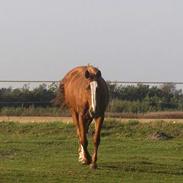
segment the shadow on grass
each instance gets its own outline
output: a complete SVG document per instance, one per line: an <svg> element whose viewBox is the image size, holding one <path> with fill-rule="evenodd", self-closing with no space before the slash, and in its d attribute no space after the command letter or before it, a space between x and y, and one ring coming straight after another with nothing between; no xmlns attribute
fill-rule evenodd
<svg viewBox="0 0 183 183"><path fill-rule="evenodd" d="M111 171L129 172L149 173L156 174L174 175L178 176L182 176L183 174L183 166L173 165L161 164L155 163L148 161L136 161L130 162L132 161L127 162L123 161L125 162L118 162L104 163L100 163L100 169L105 169Z"/></svg>

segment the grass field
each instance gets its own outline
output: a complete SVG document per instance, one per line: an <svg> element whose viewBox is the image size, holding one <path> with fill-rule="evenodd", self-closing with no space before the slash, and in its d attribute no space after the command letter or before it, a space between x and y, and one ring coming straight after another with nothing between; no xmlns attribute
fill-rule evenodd
<svg viewBox="0 0 183 183"><path fill-rule="evenodd" d="M120 123L113 120L107 120L103 126L101 143L99 151L98 164L99 168L96 170L92 170L87 166L83 166L78 163L77 150L78 143L74 128L71 124L67 124L58 122L46 123L27 123L5 122L0 122L0 183L18 183L31 182L38 183L87 182L100 182L129 183L127 182L141 183L145 182L150 183L162 182L171 183L183 183L183 124L169 123L160 121L147 123L140 123L135 120L131 120L125 123ZM163 140L160 138L152 138L156 132L163 132L171 139ZM90 131L89 136L89 149L92 150Z"/></svg>

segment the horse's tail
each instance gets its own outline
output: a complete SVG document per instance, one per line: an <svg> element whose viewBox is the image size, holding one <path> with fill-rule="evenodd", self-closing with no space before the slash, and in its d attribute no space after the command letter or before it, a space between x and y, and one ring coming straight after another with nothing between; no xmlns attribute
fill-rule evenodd
<svg viewBox="0 0 183 183"><path fill-rule="evenodd" d="M54 105L61 107L62 107L62 108L66 106L65 104L65 100L64 87L64 82L65 81L61 80L58 88L56 92L56 97L52 100L54 101L52 101Z"/></svg>

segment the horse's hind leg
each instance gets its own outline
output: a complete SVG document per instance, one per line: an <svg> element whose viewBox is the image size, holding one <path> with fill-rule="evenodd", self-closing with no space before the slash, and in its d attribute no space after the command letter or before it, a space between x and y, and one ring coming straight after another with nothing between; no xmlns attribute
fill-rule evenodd
<svg viewBox="0 0 183 183"><path fill-rule="evenodd" d="M93 156L92 154L92 159L91 168L96 169L97 167L96 160L97 162L97 155L98 149L100 142L100 133L102 125L104 120L104 116L102 116L95 119L95 131L93 135L94 151Z"/></svg>

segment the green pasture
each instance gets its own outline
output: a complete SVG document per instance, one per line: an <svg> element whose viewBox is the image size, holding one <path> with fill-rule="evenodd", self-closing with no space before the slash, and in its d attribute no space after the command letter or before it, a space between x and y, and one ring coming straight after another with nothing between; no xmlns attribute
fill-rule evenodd
<svg viewBox="0 0 183 183"><path fill-rule="evenodd" d="M183 124L169 123L164 121L160 121L149 123L140 123L134 120L127 123L121 123L113 120L111 121L105 121L102 131L101 144L99 149L98 164L98 170L91 170L88 166L79 165L77 151L78 143L74 127L70 124L65 124L57 122L43 123L28 123L24 124L11 122L0 122L0 183L50 183L75 182L124 183L132 182L137 183L179 183L183 183ZM90 153L92 150L92 144L91 140L92 128L89 134L89 145ZM153 134L165 134L159 136Z"/></svg>

